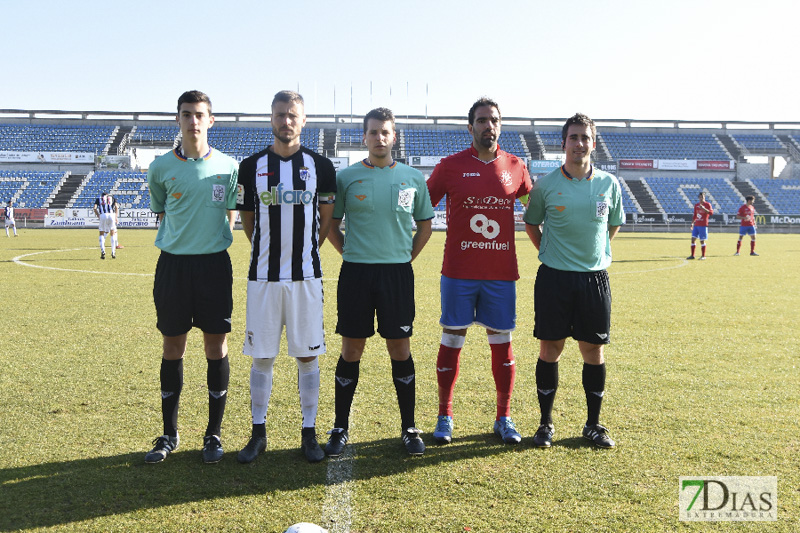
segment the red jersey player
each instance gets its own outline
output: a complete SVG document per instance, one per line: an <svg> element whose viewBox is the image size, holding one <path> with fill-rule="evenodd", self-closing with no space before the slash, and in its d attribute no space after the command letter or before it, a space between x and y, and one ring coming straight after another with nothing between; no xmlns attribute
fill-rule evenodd
<svg viewBox="0 0 800 533"><path fill-rule="evenodd" d="M740 251L742 240L745 235L750 235L750 256L756 256L760 255L755 252L756 230L754 200L754 196L747 196L745 204L740 207L737 214L737 218L741 221L735 256L740 255Z"/></svg>
<svg viewBox="0 0 800 533"><path fill-rule="evenodd" d="M706 241L708 238L708 224L710 216L713 214L713 208L711 204L705 201L705 192L698 193L698 202L694 205L693 222L691 240L691 254L687 259L691 260L695 259L696 241L699 238L701 245L701 255L700 259L704 260L706 256Z"/></svg>
<svg viewBox="0 0 800 533"><path fill-rule="evenodd" d="M443 333L437 360L437 379L439 387L439 414L434 437L439 444L451 442L453 425L453 392L459 369L459 360L468 327L474 323L486 328L492 356L492 369L497 395L497 414L493 431L508 444L520 443L521 439L510 416L510 403L515 377L515 363L511 345L511 332L515 327L516 281L519 277L515 249L515 229L514 206L516 199L527 195L531 189L531 179L523 161L499 148L497 144L501 127L501 116L497 103L487 98L483 98L474 103L468 114L468 129L473 137L473 144L468 149L443 159L436 167L427 183L433 206L446 196L447 230L441 281L442 312L440 321Z"/></svg>

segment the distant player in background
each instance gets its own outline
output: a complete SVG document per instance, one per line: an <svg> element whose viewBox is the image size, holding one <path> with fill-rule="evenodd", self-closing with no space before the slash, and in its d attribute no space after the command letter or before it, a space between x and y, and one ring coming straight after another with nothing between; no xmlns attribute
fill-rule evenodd
<svg viewBox="0 0 800 533"><path fill-rule="evenodd" d="M117 207L115 212L116 216L117 223L117 227L111 232L112 240L114 243L114 248L118 250L124 248L119 242L119 225L118 227L119 221L119 204L116 199L112 197Z"/></svg>
<svg viewBox="0 0 800 533"><path fill-rule="evenodd" d="M510 342L516 319L516 281L519 277L515 245L515 228L514 207L516 199L527 195L531 189L531 180L524 161L498 147L501 128L501 115L497 103L487 98L481 98L473 104L468 114L468 129L474 139L468 149L443 159L435 168L427 183L433 206L447 196L447 230L441 279L441 325L443 329L436 365L439 400L437 424L433 436L439 444L448 444L452 439L454 390L459 371L461 354L468 328L475 323L486 329L491 356L491 366L496 392L496 417L492 430L507 444L517 444L522 440L511 417L511 402L517 366Z"/></svg>
<svg viewBox="0 0 800 533"><path fill-rule="evenodd" d="M183 358L186 351L188 333L194 326L202 330L207 369L207 380L209 414L202 454L204 463L218 463L223 455L220 433L226 402L230 374L226 335L231 331L233 274L230 258L227 251L233 240L232 230L236 200L238 165L235 160L208 146L208 130L214 123L211 101L207 95L199 91L188 91L179 96L177 121L182 135L181 145L151 162L147 175L151 198L151 208L161 221L154 244L161 250L156 268L153 294L157 317L157 327L162 334L162 351L160 381L163 435L153 440L154 448L144 457L147 463L161 463L179 444L177 421L179 400L183 385Z"/></svg>
<svg viewBox="0 0 800 533"><path fill-rule="evenodd" d="M4 208L5 229L7 237L10 237L9 231L9 227L13 228L13 233L16 238L18 236L16 226L14 215L14 210L13 201L14 200L10 199Z"/></svg>
<svg viewBox="0 0 800 533"><path fill-rule="evenodd" d="M391 371L401 417L401 439L409 455L421 455L426 450L415 421L416 390L415 367L410 348L415 313L413 260L417 257L431 236L434 215L423 174L417 170L393 160L392 148L397 140L394 115L387 108L375 108L365 115L363 140L368 150L367 158L339 172L337 176L337 194L329 240L343 258L337 289L337 333L342 336L341 354L335 372L335 422L324 451L330 456L341 456L349 437L349 416L360 373L360 364L367 338L375 335L374 322L377 314L378 332L383 337L391 362ZM338 227L344 217L346 229L344 235ZM418 228L413 232L414 220Z"/></svg>
<svg viewBox="0 0 800 533"><path fill-rule="evenodd" d="M554 433L552 410L558 383L558 364L568 336L575 339L583 359L582 380L587 406L587 419L581 434L599 448L613 448L615 444L599 421L606 380L604 345L610 342L611 293L607 268L611 263L611 241L625 221L620 184L617 177L592 167L591 155L596 146L596 126L587 115L577 114L567 120L562 129L562 147L565 153L564 166L539 179L534 186L524 218L528 236L539 251L540 266L537 273L534 289L534 336L540 340L540 352L536 370L536 384L541 413L540 425L533 439L534 447L550 448Z"/></svg>
<svg viewBox="0 0 800 533"><path fill-rule="evenodd" d="M706 241L708 238L708 226L709 218L713 213L713 208L711 204L705 201L705 192L698 193L698 201L694 206L691 240L691 254L687 259L691 260L695 259L696 245L696 240L700 239L701 249L701 260L705 260L706 256Z"/></svg>
<svg viewBox="0 0 800 533"><path fill-rule="evenodd" d="M280 91L270 104L274 144L243 160L240 166L237 206L242 218L242 227L252 246L247 285L246 332L243 353L251 357L250 384L252 431L250 440L237 456L239 463L251 463L267 447L266 420L273 383L273 367L280 350L281 338L285 326L288 355L296 360L301 411L301 449L309 462L319 462L326 456L318 444L315 426L319 402L320 374L318 356L326 352L324 325L322 268L319 249L330 228L336 189L336 173L331 161L301 145L300 138L306 119L302 95L291 91Z"/></svg>
<svg viewBox="0 0 800 533"><path fill-rule="evenodd" d="M101 253L101 259L105 259L106 254L105 247L106 235L111 234L111 248L112 258L116 258L116 225L118 213L118 206L115 199L106 192L103 192L95 201L93 209L95 214L99 219L99 241Z"/></svg>
<svg viewBox="0 0 800 533"><path fill-rule="evenodd" d="M746 197L746 203L740 207L737 214L737 218L741 221L735 256L739 256L742 242L745 235L750 235L750 256L758 256L759 254L755 252L756 238L756 229L754 201L755 197L751 195Z"/></svg>

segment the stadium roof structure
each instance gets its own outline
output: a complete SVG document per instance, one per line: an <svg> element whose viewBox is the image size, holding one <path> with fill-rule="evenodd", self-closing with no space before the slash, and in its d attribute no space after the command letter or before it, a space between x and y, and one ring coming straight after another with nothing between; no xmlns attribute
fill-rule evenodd
<svg viewBox="0 0 800 533"><path fill-rule="evenodd" d="M613 128L719 129L726 130L796 130L800 133L800 121L769 121L707 120L699 121L668 119L599 118L593 118L598 127ZM112 121L116 123L130 121L174 121L175 112L144 111L38 110L0 109L0 122L80 120L89 121ZM397 123L411 125L432 125L437 126L464 125L468 122L465 116L445 116L399 115L395 117ZM503 125L507 127L522 126L539 126L560 127L568 117L503 117ZM360 124L363 120L363 115L343 114L316 114L307 116L308 121L321 124L340 125L349 123ZM241 123L270 121L271 114L214 112L217 121Z"/></svg>

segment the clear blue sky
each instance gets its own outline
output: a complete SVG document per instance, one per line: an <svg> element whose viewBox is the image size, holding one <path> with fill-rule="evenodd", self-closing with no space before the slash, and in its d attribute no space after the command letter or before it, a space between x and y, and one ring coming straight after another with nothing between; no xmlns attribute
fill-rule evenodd
<svg viewBox="0 0 800 533"><path fill-rule="evenodd" d="M2 0L0 108L124 111L171 111L180 92L197 88L210 94L216 111L267 113L272 95L280 89L298 89L305 96L307 113L350 113L352 86L354 114L362 114L376 106L390 107L399 115L464 115L473 101L484 94L498 101L504 116L566 117L579 110L597 119L627 118L646 119L800 121L800 71L796 31L800 18L800 0L536 1L411 0L387 2L297 0L290 2L133 1L129 2Z"/></svg>

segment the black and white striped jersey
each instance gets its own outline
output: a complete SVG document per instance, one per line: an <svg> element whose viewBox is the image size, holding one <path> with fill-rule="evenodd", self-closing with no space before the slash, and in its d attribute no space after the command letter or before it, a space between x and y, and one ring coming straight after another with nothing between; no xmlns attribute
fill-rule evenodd
<svg viewBox="0 0 800 533"><path fill-rule="evenodd" d="M98 209L98 213L101 214L114 213L115 209L114 209L116 201L112 196L108 195L104 195L96 198L94 206Z"/></svg>
<svg viewBox="0 0 800 533"><path fill-rule="evenodd" d="M240 164L238 180L237 210L255 212L250 265L248 279L254 281L296 281L321 278L322 272L319 254L319 203L333 203L336 190L336 172L330 160L302 146L293 156L284 159L267 148L247 158Z"/></svg>

